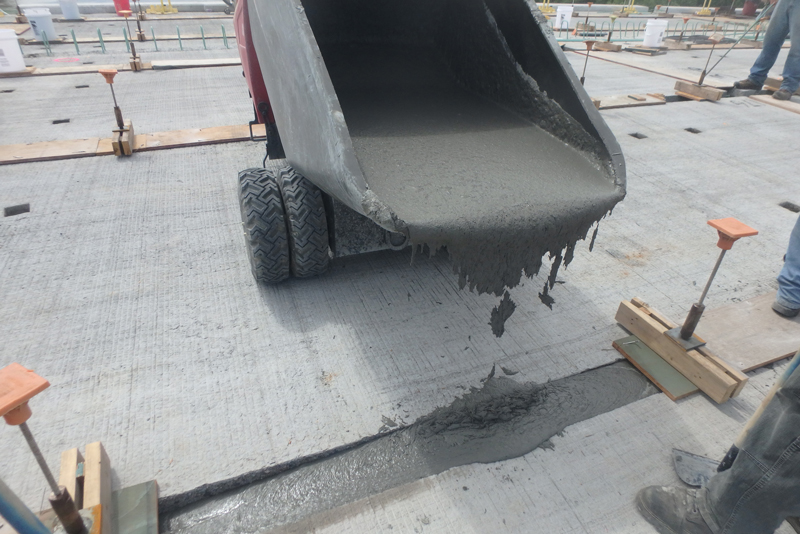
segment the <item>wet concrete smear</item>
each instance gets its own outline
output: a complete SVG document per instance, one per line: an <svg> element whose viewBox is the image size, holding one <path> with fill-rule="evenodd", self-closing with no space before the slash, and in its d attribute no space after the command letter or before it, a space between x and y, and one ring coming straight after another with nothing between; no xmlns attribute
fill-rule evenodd
<svg viewBox="0 0 800 534"><path fill-rule="evenodd" d="M493 334L497 337L501 337L505 330L505 321L513 314L516 309L516 304L511 300L509 292L506 291L502 300L499 305L494 308L491 313L490 325L492 328Z"/></svg>
<svg viewBox="0 0 800 534"><path fill-rule="evenodd" d="M265 532L280 526L295 523L307 517L461 465L496 462L524 455L540 446L550 447L549 439L570 425L615 409L658 392L641 374L626 363L617 363L545 384L521 383L506 377L492 377L448 406L436 410L413 424L361 446L234 491L162 515L161 532L167 534L237 534Z"/></svg>

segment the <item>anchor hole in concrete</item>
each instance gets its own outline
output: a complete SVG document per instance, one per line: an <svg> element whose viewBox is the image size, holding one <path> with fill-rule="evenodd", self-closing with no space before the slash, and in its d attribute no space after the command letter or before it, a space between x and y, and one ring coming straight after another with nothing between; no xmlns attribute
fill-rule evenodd
<svg viewBox="0 0 800 534"><path fill-rule="evenodd" d="M695 134L697 134L701 133L701 130L691 127L689 128L685 128L685 131Z"/></svg>
<svg viewBox="0 0 800 534"><path fill-rule="evenodd" d="M5 207L4 210L4 217L8 217L30 212L30 203L25 203L27 204L22 204L13 206Z"/></svg>
<svg viewBox="0 0 800 534"><path fill-rule="evenodd" d="M14 92L14 89L3 89L5 90L1 90L0 92L5 93L10 93Z"/></svg>
<svg viewBox="0 0 800 534"><path fill-rule="evenodd" d="M78 89L87 88L90 86L88 85L76 85L75 88Z"/></svg>
<svg viewBox="0 0 800 534"><path fill-rule="evenodd" d="M792 202L788 201L784 201L778 205L792 212L796 213L800 213L800 205L798 205Z"/></svg>
<svg viewBox="0 0 800 534"><path fill-rule="evenodd" d="M637 139L646 139L647 137L646 135L641 133L635 132L628 135Z"/></svg>
<svg viewBox="0 0 800 534"><path fill-rule="evenodd" d="M58 119L52 121L52 124L58 124L69 123L70 121L70 119Z"/></svg>

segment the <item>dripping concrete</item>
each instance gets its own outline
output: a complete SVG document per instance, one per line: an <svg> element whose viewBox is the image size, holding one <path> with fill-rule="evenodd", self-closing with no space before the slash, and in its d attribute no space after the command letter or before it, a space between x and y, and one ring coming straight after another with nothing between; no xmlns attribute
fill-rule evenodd
<svg viewBox="0 0 800 534"><path fill-rule="evenodd" d="M544 384L518 381L506 375L516 375L514 371L494 366L480 388L473 388L448 406L437 409L408 426L394 428L344 450L328 451L327 456L320 456L253 473L162 500L161 532L172 534L227 534L263 532L302 521L317 513L324 512L455 467L472 463L491 463L522 456L539 447L552 447L551 438L569 426L634 402L658 392L643 376L625 362L618 362Z"/></svg>

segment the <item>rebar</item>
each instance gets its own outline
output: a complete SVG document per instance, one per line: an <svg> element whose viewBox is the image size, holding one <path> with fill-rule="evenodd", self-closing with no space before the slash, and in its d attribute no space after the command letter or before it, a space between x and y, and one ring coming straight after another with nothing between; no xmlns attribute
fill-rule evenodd
<svg viewBox="0 0 800 534"><path fill-rule="evenodd" d="M98 32L98 37L102 52L105 54L106 53L106 49L102 35L101 31L98 27L97 34Z"/></svg>
<svg viewBox="0 0 800 534"><path fill-rule="evenodd" d="M46 32L44 31L43 30L41 34L42 38L42 42L45 48L47 56L51 56L52 52L49 41L47 38Z"/></svg>
<svg viewBox="0 0 800 534"><path fill-rule="evenodd" d="M153 40L153 42L155 46L155 51L158 51L158 46L156 38L153 27L151 27L151 32Z"/></svg>
<svg viewBox="0 0 800 534"><path fill-rule="evenodd" d="M126 46L126 50L129 54L130 52L130 45L126 29L124 27L123 29L123 33Z"/></svg>
<svg viewBox="0 0 800 534"><path fill-rule="evenodd" d="M221 25L223 41L226 48L227 50L229 47L225 29L224 25L225 24Z"/></svg>
<svg viewBox="0 0 800 534"><path fill-rule="evenodd" d="M177 37L179 42L180 50L183 51L182 41L181 39L179 27L176 27Z"/></svg>
<svg viewBox="0 0 800 534"><path fill-rule="evenodd" d="M75 46L77 56L78 55L80 55L80 52L77 40L75 34L74 29L71 30L71 32L74 46Z"/></svg>
<svg viewBox="0 0 800 534"><path fill-rule="evenodd" d="M200 26L202 42L203 42L203 46L207 51L206 40L205 38L203 26Z"/></svg>
<svg viewBox="0 0 800 534"><path fill-rule="evenodd" d="M28 424L24 422L19 425L19 427L44 475L47 480L48 484L55 495L59 495L61 491L40 450L27 425Z"/></svg>

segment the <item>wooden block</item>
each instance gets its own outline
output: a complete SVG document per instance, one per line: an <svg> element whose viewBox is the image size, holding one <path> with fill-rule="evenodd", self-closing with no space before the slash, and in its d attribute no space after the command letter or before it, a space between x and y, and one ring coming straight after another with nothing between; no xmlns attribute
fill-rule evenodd
<svg viewBox="0 0 800 534"><path fill-rule="evenodd" d="M693 100L698 101L706 101L706 99L705 98L680 91L675 90L675 94L684 98Z"/></svg>
<svg viewBox="0 0 800 534"><path fill-rule="evenodd" d="M125 128L120 135L120 148L122 152L125 156L131 156L133 152L135 145L135 141L133 128L132 123L129 119L124 121Z"/></svg>
<svg viewBox="0 0 800 534"><path fill-rule="evenodd" d="M747 377L736 370L695 350L686 351L664 333L671 328L672 321L659 321L660 314L654 317L649 307L641 307L632 302L622 301L615 318L621 325L638 338L715 401L719 403L727 401L736 391L740 391L740 381L747 381Z"/></svg>
<svg viewBox="0 0 800 534"><path fill-rule="evenodd" d="M100 505L102 517L102 534L113 534L111 529L112 523L111 479L111 467L109 458L100 441L86 445L84 467L84 485L83 508L90 508Z"/></svg>
<svg viewBox="0 0 800 534"><path fill-rule="evenodd" d="M647 93L647 96L650 96L657 99L664 101L666 101L666 98L664 94L658 93Z"/></svg>
<svg viewBox="0 0 800 534"><path fill-rule="evenodd" d="M62 451L59 478L59 485L66 487L73 499L78 509L83 508L82 504L83 498L83 478L82 464L79 471L79 464L84 463L84 458L77 448Z"/></svg>
<svg viewBox="0 0 800 534"><path fill-rule="evenodd" d="M121 133L116 131L111 139L111 144L113 151L114 155L119 157L123 155L121 144Z"/></svg>
<svg viewBox="0 0 800 534"><path fill-rule="evenodd" d="M602 41L594 44L593 50L598 51L603 51L618 52L622 50L622 44L611 43Z"/></svg>
<svg viewBox="0 0 800 534"><path fill-rule="evenodd" d="M596 109L600 109L601 104L601 100L595 98L591 98L592 102Z"/></svg>
<svg viewBox="0 0 800 534"><path fill-rule="evenodd" d="M782 76L775 77L767 77L764 83L764 88L773 91L779 90L783 80Z"/></svg>
<svg viewBox="0 0 800 534"><path fill-rule="evenodd" d="M673 401L678 400L699 391L696 386L635 336L630 336L614 341L612 345Z"/></svg>
<svg viewBox="0 0 800 534"><path fill-rule="evenodd" d="M688 98L698 99L697 98L713 101L717 101L720 100L726 91L705 85L699 85L681 80L677 80L675 86L676 94L685 95L693 95Z"/></svg>
<svg viewBox="0 0 800 534"><path fill-rule="evenodd" d="M682 41L678 41L671 39L664 39L663 44L668 48L674 50L688 50L692 48L692 44L690 42Z"/></svg>
<svg viewBox="0 0 800 534"><path fill-rule="evenodd" d="M665 100L659 99L651 96L643 95L617 95L619 96L599 97L600 103L599 108L600 110L633 107L639 106L662 105L666 103Z"/></svg>
<svg viewBox="0 0 800 534"><path fill-rule="evenodd" d="M140 57L134 58L136 59L131 58L130 65L130 69L133 71L139 71L143 70L143 65Z"/></svg>
<svg viewBox="0 0 800 534"><path fill-rule="evenodd" d="M756 100L762 103L780 108L791 112L800 114L800 103L791 100L785 101L778 100L769 95L751 95L749 98Z"/></svg>

